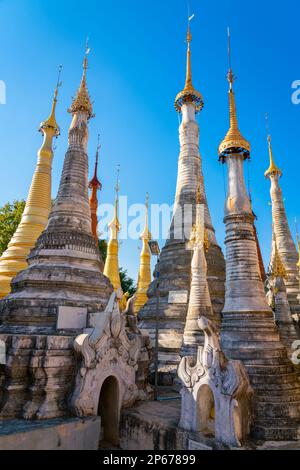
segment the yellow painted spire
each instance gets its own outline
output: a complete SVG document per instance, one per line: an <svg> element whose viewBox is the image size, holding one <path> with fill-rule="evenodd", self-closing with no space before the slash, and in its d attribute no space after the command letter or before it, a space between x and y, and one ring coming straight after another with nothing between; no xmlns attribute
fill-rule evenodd
<svg viewBox="0 0 300 470"><path fill-rule="evenodd" d="M115 291L119 288L121 288L121 284L119 270L119 261L118 259L119 251L118 234L120 230L120 225L118 217L118 206L119 200L118 196L119 192L119 168L118 166L117 174L116 193L114 209L114 216L112 220L109 224L110 232L110 239L108 243L107 251L107 255L104 269L104 273L110 280L113 286Z"/></svg>
<svg viewBox="0 0 300 470"><path fill-rule="evenodd" d="M272 146L271 137L272 136L268 135L268 143L269 151L270 165L268 169L265 173L265 177L269 177L271 175L277 174L280 176L282 176L282 172L275 164L274 159Z"/></svg>
<svg viewBox="0 0 300 470"><path fill-rule="evenodd" d="M226 156L232 153L238 153L243 154L245 158L249 158L250 154L250 143L244 138L239 130L237 118L236 106L235 101L235 97L233 89L233 85L235 78L231 66L231 52L230 35L230 31L228 27L228 49L229 65L229 69L227 77L229 84L229 98L230 120L230 127L224 139L221 143L219 147L219 154L220 160L225 161Z"/></svg>
<svg viewBox="0 0 300 470"><path fill-rule="evenodd" d="M55 113L57 101L58 89L61 85L59 81L61 68L60 66L59 72L59 76L53 99L51 112L49 118L42 122L39 129L44 136L43 143L38 153L38 158L36 168L34 173L25 207L20 223L7 248L0 258L0 298L4 297L10 293L10 282L19 272L27 267L27 258L31 249L34 248L36 242L39 236L46 226L51 207L51 182L53 151L52 147L53 139L61 133L55 117Z"/></svg>
<svg viewBox="0 0 300 470"><path fill-rule="evenodd" d="M40 124L40 131L44 131L42 130L48 128L52 128L55 130L55 134L57 137L60 133L60 129L57 123L55 115L56 108L57 102L58 90L61 85L60 79L61 69L62 71L62 67L60 64L59 69L58 77L57 84L57 85L55 89L54 96L52 103L52 107L51 112L48 118Z"/></svg>
<svg viewBox="0 0 300 470"><path fill-rule="evenodd" d="M143 244L140 256L140 263L138 281L136 296L136 299L134 307L135 314L137 315L140 309L144 306L148 299L147 294L148 289L151 282L151 254L149 246L149 242L151 239L151 234L149 230L149 221L148 217L149 205L149 196L147 192L146 199L146 205L145 226L143 231L140 236Z"/></svg>
<svg viewBox="0 0 300 470"><path fill-rule="evenodd" d="M191 45L192 37L190 29L190 23L194 16L194 14L188 18L187 43L187 47L186 70L186 77L184 89L176 96L175 103L175 107L176 111L180 113L183 104L188 103L194 103L196 112L200 112L203 107L203 100L202 96L193 86L192 80L191 59Z"/></svg>
<svg viewBox="0 0 300 470"><path fill-rule="evenodd" d="M281 277L282 279L286 279L287 277L287 272L282 262L278 249L277 245L276 236L273 227L273 254L272 258L270 274L271 278Z"/></svg>
<svg viewBox="0 0 300 470"><path fill-rule="evenodd" d="M83 73L81 82L79 88L73 101L68 111L72 114L77 112L81 112L86 113L89 120L93 115L93 110L92 105L87 87L86 79L86 75L88 66L88 56L90 49L88 45L88 40L86 43L86 48L84 60L83 65Z"/></svg>

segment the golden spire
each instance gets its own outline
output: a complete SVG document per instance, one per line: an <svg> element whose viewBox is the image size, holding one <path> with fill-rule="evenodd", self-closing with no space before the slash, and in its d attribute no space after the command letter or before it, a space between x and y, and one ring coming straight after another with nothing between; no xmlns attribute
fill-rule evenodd
<svg viewBox="0 0 300 470"><path fill-rule="evenodd" d="M92 233L94 237L97 244L98 244L98 235L97 231L98 221L97 215L98 205L97 191L102 189L102 185L98 179L97 171L98 169L98 165L99 151L101 147L100 142L99 144L100 135L98 135L98 143L96 152L96 156L94 174L93 178L89 181L89 189L91 189L91 194L89 199L89 203L91 212L91 221Z"/></svg>
<svg viewBox="0 0 300 470"><path fill-rule="evenodd" d="M235 78L232 70L231 63L231 49L230 34L230 30L228 27L228 48L229 68L228 72L227 77L229 84L229 97L230 119L230 128L226 135L224 139L221 143L219 147L219 159L224 162L226 157L227 156L232 153L238 153L243 154L245 158L250 158L250 145L248 141L243 137L239 130L238 126L236 109L235 98L233 89L233 85Z"/></svg>
<svg viewBox="0 0 300 470"><path fill-rule="evenodd" d="M135 314L137 315L140 309L144 306L148 299L147 292L151 282L151 254L149 246L149 242L151 239L151 234L149 230L149 222L148 218L149 204L149 195L147 192L146 197L146 205L145 226L143 231L140 236L141 241L142 240L143 244L140 256L140 264L137 287L136 298L134 309Z"/></svg>
<svg viewBox="0 0 300 470"><path fill-rule="evenodd" d="M90 51L88 44L88 39L86 45L85 55L83 65L83 74L80 86L72 103L68 111L72 114L77 112L81 112L86 113L89 119L93 116L93 112L92 105L88 91L86 81L86 76L88 65L88 55Z"/></svg>
<svg viewBox="0 0 300 470"><path fill-rule="evenodd" d="M118 209L119 179L119 166L118 164L117 173L117 181L115 189L116 193L114 211L114 216L112 220L109 225L110 231L110 239L108 243L107 250L107 255L104 269L103 273L109 278L113 286L115 291L121 287L119 268L118 252L119 250L118 238L118 234L120 230L120 225L118 217Z"/></svg>
<svg viewBox="0 0 300 470"><path fill-rule="evenodd" d="M269 154L270 161L270 165L268 169L265 173L265 177L269 177L271 175L278 174L280 178L282 176L282 172L275 164L273 154L272 143L271 138L271 134L270 136L269 132L267 138L268 142ZM266 119L267 131L268 132L268 121L268 115L266 115Z"/></svg>
<svg viewBox="0 0 300 470"><path fill-rule="evenodd" d="M281 277L282 279L286 279L287 277L287 272L282 262L278 249L277 245L275 232L273 226L273 253L271 265L270 275L272 279L277 277Z"/></svg>
<svg viewBox="0 0 300 470"><path fill-rule="evenodd" d="M2 255L0 259L0 298L4 297L10 293L11 288L10 284L12 279L21 271L27 268L27 258L31 250L35 245L38 238L47 225L49 215L51 207L51 178L52 174L53 144L53 139L59 135L59 127L56 121L55 114L58 90L61 84L59 80L60 76L61 66L52 104L52 110L48 119L42 122L40 126L40 130L43 135L43 142L41 147L38 152L38 160L32 180L23 214L19 225L8 245L7 249Z"/></svg>
<svg viewBox="0 0 300 470"><path fill-rule="evenodd" d="M146 193L146 204L145 202L146 209L145 222L145 226L143 231L140 236L141 241L142 240L146 240L148 242L150 239L151 241L151 234L149 230L149 221L148 217L149 203L149 195L150 194Z"/></svg>
<svg viewBox="0 0 300 470"><path fill-rule="evenodd" d="M188 102L194 103L196 112L200 112L204 105L202 95L198 91L194 89L192 81L191 60L191 49L190 44L192 40L192 36L190 30L190 23L194 16L194 15L188 17L187 44L186 74L185 87L176 97L175 102L175 108L177 112L181 112L182 105Z"/></svg>
<svg viewBox="0 0 300 470"><path fill-rule="evenodd" d="M60 81L60 77L62 68L61 64L59 67L57 83L54 93L54 97L52 103L52 107L51 112L48 118L40 124L40 130L42 133L44 129L50 128L54 129L55 133L55 137L60 135L60 129L57 123L55 116L56 107L57 103L58 90L59 88L62 84Z"/></svg>

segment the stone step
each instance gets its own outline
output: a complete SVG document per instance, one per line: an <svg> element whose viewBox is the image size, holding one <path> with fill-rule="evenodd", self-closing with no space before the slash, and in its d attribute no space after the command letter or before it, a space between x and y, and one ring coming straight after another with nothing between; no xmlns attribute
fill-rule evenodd
<svg viewBox="0 0 300 470"><path fill-rule="evenodd" d="M260 383L256 383L253 387L258 394L260 391L264 392L268 392L268 391L272 392L272 395L278 391L292 391L297 392L300 388L295 381L294 381L290 383L266 383L262 381ZM250 382L251 384L251 379Z"/></svg>
<svg viewBox="0 0 300 470"><path fill-rule="evenodd" d="M254 364L256 365L250 364L246 364L244 363L245 366L249 375L256 374L266 374L266 373L270 375L275 374L285 374L294 373L295 371L293 364L273 365L266 365L268 366L261 364L262 365Z"/></svg>
<svg viewBox="0 0 300 470"><path fill-rule="evenodd" d="M276 365L278 360L282 360L282 364L287 363L288 361L286 349L266 349L262 350L260 349L256 349L250 350L245 348L244 350L238 349L230 349L229 351L225 351L230 359L234 359L241 360L245 363L256 365L256 364L269 365L267 364Z"/></svg>
<svg viewBox="0 0 300 470"><path fill-rule="evenodd" d="M279 420L286 416L296 416L296 417L300 416L300 399L294 402L286 401L288 402L273 402L265 403L267 402L262 403L256 402L254 406L255 414L257 417L262 415L267 418L272 419Z"/></svg>
<svg viewBox="0 0 300 470"><path fill-rule="evenodd" d="M260 403L264 404L272 402L273 403L282 403L283 401L287 401L291 403L292 403L300 401L300 391L298 390L292 390L288 391L284 390L282 391L278 391L270 397L270 395L256 394L255 396L258 403Z"/></svg>
<svg viewBox="0 0 300 470"><path fill-rule="evenodd" d="M255 388L255 384L269 384L267 385L273 384L277 385L282 384L293 384L294 387L298 382L299 386L299 390L300 388L300 383L298 379L298 376L296 372L291 372L293 373L281 374L276 374L272 375L260 373L261 374L249 374L251 383Z"/></svg>
<svg viewBox="0 0 300 470"><path fill-rule="evenodd" d="M252 429L252 433L256 438L261 439L268 441L285 441L298 440L300 437L300 428L299 423L283 423L282 425L279 423L274 424L272 420L263 420L265 421L255 423Z"/></svg>

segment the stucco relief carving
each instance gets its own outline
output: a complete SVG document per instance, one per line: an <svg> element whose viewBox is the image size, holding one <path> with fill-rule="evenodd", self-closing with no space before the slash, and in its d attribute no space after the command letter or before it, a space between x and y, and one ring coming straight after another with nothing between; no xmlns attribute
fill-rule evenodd
<svg viewBox="0 0 300 470"><path fill-rule="evenodd" d="M248 436L250 425L250 401L252 392L246 371L241 361L228 360L220 348L219 332L215 323L205 317L201 317L198 321L199 327L204 332L205 338L204 347L199 347L196 360L191 356L183 357L179 365L178 374L183 386L181 391L182 401L181 416L179 426L186 430L215 436L216 440L226 445L235 446L240 446L242 441Z"/></svg>
<svg viewBox="0 0 300 470"><path fill-rule="evenodd" d="M84 416L97 415L99 398L102 385L107 377L113 376L118 380L119 392L119 407L129 406L139 399L147 398L147 391L137 387L137 375L140 361L145 362L145 356L149 359L150 344L148 336L136 328L131 328L128 324L126 313L122 314L119 309L119 294L114 292L111 296L105 311L94 314L90 321L90 327L86 331L75 338L74 347L81 362L77 376L75 390L71 402L72 408L78 416Z"/></svg>

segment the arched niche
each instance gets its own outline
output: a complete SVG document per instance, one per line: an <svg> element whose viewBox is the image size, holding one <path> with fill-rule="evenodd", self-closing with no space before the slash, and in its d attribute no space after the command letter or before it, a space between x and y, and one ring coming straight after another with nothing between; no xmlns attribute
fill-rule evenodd
<svg viewBox="0 0 300 470"><path fill-rule="evenodd" d="M204 434L208 436L215 436L215 402L213 393L211 389L207 384L200 385L197 395L197 426L199 431Z"/></svg>
<svg viewBox="0 0 300 470"><path fill-rule="evenodd" d="M117 447L119 444L119 413L120 405L119 407L120 393L118 381L115 376L109 376L104 381L101 388L99 398L98 413L101 418L101 436L100 447L111 447L109 446Z"/></svg>

